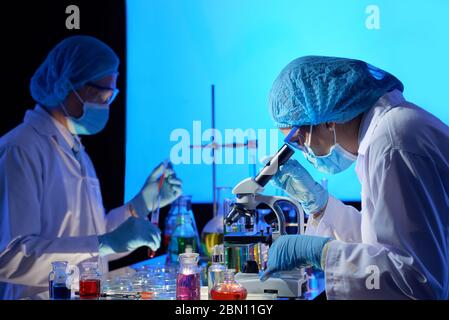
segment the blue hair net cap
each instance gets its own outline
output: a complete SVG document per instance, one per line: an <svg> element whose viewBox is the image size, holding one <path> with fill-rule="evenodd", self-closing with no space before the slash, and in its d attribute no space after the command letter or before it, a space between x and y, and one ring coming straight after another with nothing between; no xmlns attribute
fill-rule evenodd
<svg viewBox="0 0 449 320"><path fill-rule="evenodd" d="M71 90L80 88L90 81L94 81L102 78L106 76L114 74L118 72L119 59L111 48L101 41L93 37L87 36L72 36L64 40L58 44L52 49L42 64L37 70L31 79L30 86L31 95L36 102L48 107L54 107L60 105Z"/></svg>
<svg viewBox="0 0 449 320"><path fill-rule="evenodd" d="M282 128L295 126L312 125L328 122L344 123L356 117L370 108L384 94L395 89L403 91L403 85L396 77L363 61L343 58L316 56L306 56L294 60L286 66L275 80L269 95L269 107L271 115L277 127Z"/></svg>

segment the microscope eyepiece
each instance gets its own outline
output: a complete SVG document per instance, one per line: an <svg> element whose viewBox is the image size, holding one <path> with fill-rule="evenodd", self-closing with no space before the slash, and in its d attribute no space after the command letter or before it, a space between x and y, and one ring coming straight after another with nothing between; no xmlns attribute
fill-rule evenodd
<svg viewBox="0 0 449 320"><path fill-rule="evenodd" d="M287 162L295 152L288 144L284 144L265 166L254 179L261 187L264 187L277 172L280 166L281 166Z"/></svg>

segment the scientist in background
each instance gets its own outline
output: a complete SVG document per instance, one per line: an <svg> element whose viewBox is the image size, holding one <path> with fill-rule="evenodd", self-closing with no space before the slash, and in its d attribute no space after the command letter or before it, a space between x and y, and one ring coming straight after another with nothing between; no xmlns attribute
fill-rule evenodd
<svg viewBox="0 0 449 320"><path fill-rule="evenodd" d="M308 265L324 270L327 298L332 299L449 299L449 127L431 114L404 99L402 82L390 74L359 60L313 56L308 56L294 60L283 69L275 81L270 93L269 109L277 127L287 136L286 142L302 151L305 157L319 171L330 174L336 174L347 169L355 162L355 169L361 184L361 212L333 197L295 160L291 159L281 167L272 181L300 202L309 217L306 235L282 235L269 250L268 268L262 280L278 271Z"/></svg>
<svg viewBox="0 0 449 320"><path fill-rule="evenodd" d="M160 245L160 230L149 222L147 215L157 206L158 180L165 166L161 164L149 176L140 192L128 203L105 214L98 180L92 163L78 136L96 134L104 128L108 121L109 107L118 93L116 86L119 60L115 53L103 42L88 36L73 36L62 41L53 49L31 79L30 89L32 96L37 103L34 109L26 112L23 123L0 138L0 299L39 298L48 298L48 277L52 261L64 260L75 266L88 259L98 259L103 272L107 272L107 259L99 258L112 254L129 252L141 246L148 246L155 251ZM177 179L170 165L165 172L165 179L161 191L161 206L165 206L176 199L181 193L181 181Z"/></svg>

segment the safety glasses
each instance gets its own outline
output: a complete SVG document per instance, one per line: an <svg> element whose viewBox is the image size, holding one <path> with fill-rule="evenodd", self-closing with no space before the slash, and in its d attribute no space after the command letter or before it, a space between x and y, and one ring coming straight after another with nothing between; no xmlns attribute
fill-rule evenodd
<svg viewBox="0 0 449 320"><path fill-rule="evenodd" d="M304 145L305 141L305 139L304 135L300 132L300 127L296 126L293 126L291 130L287 136L285 137L284 142L293 148L294 148L301 151L306 151L306 149Z"/></svg>
<svg viewBox="0 0 449 320"><path fill-rule="evenodd" d="M96 89L97 93L96 94L95 102L107 104L111 104L115 99L118 93L119 93L119 89L115 88L104 87L91 82L89 82L85 85L95 89Z"/></svg>

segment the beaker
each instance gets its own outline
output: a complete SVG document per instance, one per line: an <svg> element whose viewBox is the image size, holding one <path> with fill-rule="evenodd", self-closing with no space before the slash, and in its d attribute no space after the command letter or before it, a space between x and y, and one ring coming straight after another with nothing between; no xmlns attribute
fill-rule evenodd
<svg viewBox="0 0 449 320"><path fill-rule="evenodd" d="M179 271L177 276L176 289L176 300L200 300L200 275L198 267L199 255L198 253L184 253L179 255L179 260L180 266Z"/></svg>

